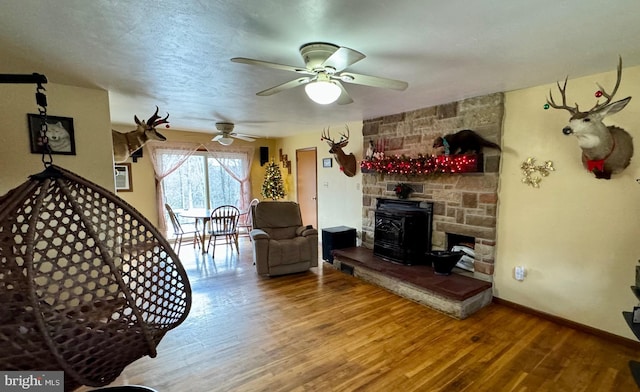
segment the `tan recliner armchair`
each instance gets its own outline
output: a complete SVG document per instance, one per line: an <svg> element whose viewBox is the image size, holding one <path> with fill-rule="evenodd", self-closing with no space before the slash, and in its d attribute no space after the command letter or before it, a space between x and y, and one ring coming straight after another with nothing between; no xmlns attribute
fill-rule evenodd
<svg viewBox="0 0 640 392"><path fill-rule="evenodd" d="M250 233L252 240L254 252L253 256L258 275L274 276L305 271L312 267L318 267L318 234L317 229L307 226L303 226L299 205L294 202L263 201L254 207L253 224L254 229Z"/></svg>

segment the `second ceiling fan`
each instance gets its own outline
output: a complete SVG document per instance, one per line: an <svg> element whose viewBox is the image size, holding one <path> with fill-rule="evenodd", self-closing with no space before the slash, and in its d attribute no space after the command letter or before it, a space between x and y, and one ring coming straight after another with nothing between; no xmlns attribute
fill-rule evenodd
<svg viewBox="0 0 640 392"><path fill-rule="evenodd" d="M257 96L269 96L284 90L304 85L308 97L320 104L327 104L336 102L341 105L352 103L352 99L341 82L398 90L405 90L408 86L407 82L391 79L348 72L343 71L348 67L361 60L367 56L358 51L328 43L316 42L306 44L300 47L299 51L305 63L304 67L299 67L240 57L231 58L233 62L255 65L295 72L306 76L295 79L259 92Z"/></svg>
<svg viewBox="0 0 640 392"><path fill-rule="evenodd" d="M246 141L251 142L255 141L255 139L248 135L233 132L234 124L230 122L217 122L215 125L218 131L212 139L212 141L216 141L222 145L228 146L233 143L234 138Z"/></svg>

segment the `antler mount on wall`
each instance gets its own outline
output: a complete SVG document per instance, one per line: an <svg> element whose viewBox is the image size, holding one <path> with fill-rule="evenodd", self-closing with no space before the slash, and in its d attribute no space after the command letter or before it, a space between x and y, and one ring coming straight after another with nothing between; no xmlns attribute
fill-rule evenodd
<svg viewBox="0 0 640 392"><path fill-rule="evenodd" d="M557 86L562 99L561 105L556 103L550 90L545 108L551 107L557 109L564 109L571 113L569 124L562 129L563 134L576 136L579 145L582 150L582 160L585 167L600 179L610 179L612 174L619 173L628 166L633 155L633 146L632 139L629 133L623 129L615 126L607 126L601 121L607 116L619 112L631 101L631 96L615 102L611 102L620 85L622 73L622 59L620 58L618 63L616 84L610 94L603 87L598 84L599 89L596 93L596 97L604 97L605 101L601 104L598 100L593 107L585 112L579 111L577 102L574 107L567 104L566 95L567 77L562 87L558 81Z"/></svg>
<svg viewBox="0 0 640 392"><path fill-rule="evenodd" d="M342 150L348 144L349 138L349 130L348 126L345 126L346 130L346 134L342 133L340 134L340 138L336 143L330 136L329 128L323 131L321 139L326 141L330 147L329 153L333 154L336 160L340 164L340 168L346 176L351 177L355 176L357 167L356 159L353 153L347 154Z"/></svg>
<svg viewBox="0 0 640 392"><path fill-rule="evenodd" d="M169 114L162 119L158 114L159 108L156 105L156 112L146 121L138 119L137 115L134 115L134 119L137 126L135 130L124 133L112 130L112 134L114 157L115 163L121 163L127 160L133 153L139 149L150 140L166 141L166 137L161 134L156 130L156 126L163 124L169 124L168 120Z"/></svg>

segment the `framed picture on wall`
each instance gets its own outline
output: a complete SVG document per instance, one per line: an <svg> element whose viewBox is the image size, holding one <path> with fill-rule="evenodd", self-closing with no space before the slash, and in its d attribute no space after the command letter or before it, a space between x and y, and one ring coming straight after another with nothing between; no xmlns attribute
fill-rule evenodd
<svg viewBox="0 0 640 392"><path fill-rule="evenodd" d="M133 191L132 184L131 167L131 163L122 163L114 165L115 185L116 191L123 192L128 192Z"/></svg>
<svg viewBox="0 0 640 392"><path fill-rule="evenodd" d="M324 168L328 168L332 167L332 158L323 158L323 166Z"/></svg>
<svg viewBox="0 0 640 392"><path fill-rule="evenodd" d="M73 123L73 118L54 116L47 116L47 132L48 142L51 149L51 154L76 155L75 140L75 135ZM29 113L28 117L29 135L30 139L31 153L42 154L45 150L40 133L42 124L42 119L40 115Z"/></svg>

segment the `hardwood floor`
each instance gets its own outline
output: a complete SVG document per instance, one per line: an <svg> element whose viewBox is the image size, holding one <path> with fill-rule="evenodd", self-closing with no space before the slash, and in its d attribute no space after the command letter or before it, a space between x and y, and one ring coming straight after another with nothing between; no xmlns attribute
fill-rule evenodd
<svg viewBox="0 0 640 392"><path fill-rule="evenodd" d="M144 358L130 365L112 385L141 384L166 392L253 391L585 391L638 391L627 366L628 360L640 358L640 353L630 348L499 305L492 304L465 320L456 320L335 270L326 264L306 273L273 278L258 278L252 264L250 243L246 237L241 239L240 255L224 247L217 247L215 261L186 245L180 254L193 286L193 305L189 316L183 324L167 334L159 346L157 358Z"/></svg>

